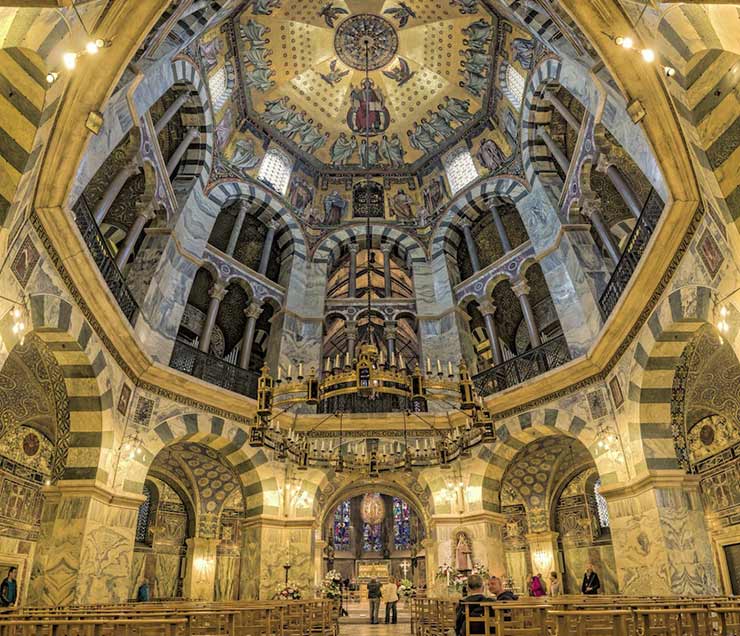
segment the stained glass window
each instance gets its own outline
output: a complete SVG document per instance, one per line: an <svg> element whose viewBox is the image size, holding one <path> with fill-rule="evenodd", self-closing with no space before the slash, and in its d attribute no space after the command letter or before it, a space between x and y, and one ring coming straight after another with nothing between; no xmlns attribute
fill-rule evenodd
<svg viewBox="0 0 740 636"><path fill-rule="evenodd" d="M150 518L151 506L151 491L148 485L144 485L143 494L146 498L139 507L136 530L136 542L143 543L147 542Z"/></svg>
<svg viewBox="0 0 740 636"><path fill-rule="evenodd" d="M502 89L504 94L514 107L519 111L522 105L525 87L525 78L510 64L506 64L505 73L505 82L502 82Z"/></svg>
<svg viewBox="0 0 740 636"><path fill-rule="evenodd" d="M467 147L463 146L450 151L444 159L444 165L450 187L453 195L460 191L469 184L477 179L479 175L476 168L471 155Z"/></svg>
<svg viewBox="0 0 740 636"><path fill-rule="evenodd" d="M351 523L350 516L350 500L340 503L335 512L333 534L334 550L349 550L351 543L351 536L350 527Z"/></svg>
<svg viewBox="0 0 740 636"><path fill-rule="evenodd" d="M375 524L363 523L363 551L368 552L380 552L382 549L382 524Z"/></svg>
<svg viewBox="0 0 740 636"><path fill-rule="evenodd" d="M409 505L403 500L397 497L393 497L394 545L396 550L408 550L411 546L411 513Z"/></svg>
<svg viewBox="0 0 740 636"><path fill-rule="evenodd" d="M271 149L266 152L261 164L259 174L259 179L269 185L283 196L287 190L292 168L291 160L282 152L276 149Z"/></svg>
<svg viewBox="0 0 740 636"><path fill-rule="evenodd" d="M597 509L600 525L603 528L609 528L609 514L606 500L600 492L601 486L601 480L597 479L594 485L594 494L596 501Z"/></svg>

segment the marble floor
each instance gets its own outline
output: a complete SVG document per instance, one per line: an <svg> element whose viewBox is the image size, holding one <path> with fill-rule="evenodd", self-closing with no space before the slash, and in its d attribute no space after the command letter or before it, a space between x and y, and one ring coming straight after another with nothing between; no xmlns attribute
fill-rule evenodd
<svg viewBox="0 0 740 636"><path fill-rule="evenodd" d="M387 636L406 635L411 633L409 623L399 624L393 625L387 625L381 624L377 625L361 624L341 624L339 632L340 636Z"/></svg>

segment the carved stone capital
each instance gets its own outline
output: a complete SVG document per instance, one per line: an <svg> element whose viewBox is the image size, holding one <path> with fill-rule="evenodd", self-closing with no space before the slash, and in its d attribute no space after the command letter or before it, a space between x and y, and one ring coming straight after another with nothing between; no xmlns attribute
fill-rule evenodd
<svg viewBox="0 0 740 636"><path fill-rule="evenodd" d="M262 312L262 307L261 303L257 302L252 302L243 310L245 315L249 320L251 318L258 319Z"/></svg>
<svg viewBox="0 0 740 636"><path fill-rule="evenodd" d="M489 315L493 316L495 314L497 307L491 300L487 299L485 300L479 301L478 305L480 313L484 316Z"/></svg>
<svg viewBox="0 0 740 636"><path fill-rule="evenodd" d="M210 298L215 299L222 301L226 295L228 290L225 282L221 281L216 281L213 285L209 290L209 294Z"/></svg>
<svg viewBox="0 0 740 636"><path fill-rule="evenodd" d="M512 284L511 288L517 297L521 297L530 293L530 288L526 280L521 279L516 282Z"/></svg>
<svg viewBox="0 0 740 636"><path fill-rule="evenodd" d="M398 330L396 321L386 321L384 324L384 332L383 332L385 340L392 339L396 339L398 334Z"/></svg>
<svg viewBox="0 0 740 636"><path fill-rule="evenodd" d="M360 247L358 243L350 243L348 247L350 254L352 254L356 255L359 251L359 247Z"/></svg>
<svg viewBox="0 0 740 636"><path fill-rule="evenodd" d="M347 338L352 340L356 340L358 335L358 329L357 322L353 320L349 320L345 322L345 331Z"/></svg>
<svg viewBox="0 0 740 636"><path fill-rule="evenodd" d="M390 243L382 243L381 246L381 250L383 254L387 256L392 251L393 247L394 246Z"/></svg>

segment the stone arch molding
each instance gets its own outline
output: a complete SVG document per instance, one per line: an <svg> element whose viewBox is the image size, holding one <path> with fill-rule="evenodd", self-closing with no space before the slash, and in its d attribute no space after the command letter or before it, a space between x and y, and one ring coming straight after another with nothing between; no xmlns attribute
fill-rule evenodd
<svg viewBox="0 0 740 636"><path fill-rule="evenodd" d="M629 416L629 430L635 431L635 438L630 440L635 457L633 462L639 472L674 471L680 468L673 442L671 424L671 401L675 367L688 342L700 327L712 323L712 310L716 291L707 286L690 286L676 289L663 299L650 316L635 347L629 374L628 401L630 405ZM730 341L736 354L738 350L738 335L735 331L731 336ZM733 305L732 311L737 316L738 308Z"/></svg>
<svg viewBox="0 0 740 636"><path fill-rule="evenodd" d="M428 263L424 249L417 239L397 228L390 226L372 224L371 229L372 244L377 247L382 243L390 243L399 247L400 251L411 263L412 267L417 263ZM336 230L324 238L315 248L312 262L325 264L338 257L343 246L353 242L358 242L366 240L367 228L363 223Z"/></svg>
<svg viewBox="0 0 740 636"><path fill-rule="evenodd" d="M111 375L105 356L90 327L76 307L60 297L47 294L30 294L29 299L30 331L47 345L62 372L68 401L69 427L58 440L61 452L55 464L52 477L54 481L95 480L107 486L112 476L115 449L113 447L114 431L112 405ZM19 340L10 329L11 318L8 311L0 320L0 367Z"/></svg>
<svg viewBox="0 0 740 636"><path fill-rule="evenodd" d="M220 210L241 199L250 200L264 204L266 211L259 217L266 221L277 221L285 230L278 239L280 247L289 249L292 256L302 261L307 260L306 243L302 228L296 220L292 212L282 204L279 198L269 192L266 188L254 183L233 180L218 183L208 191L208 200L214 204Z"/></svg>
<svg viewBox="0 0 740 636"><path fill-rule="evenodd" d="M133 460L128 460L130 466L122 466L121 473L128 475L124 487L129 492L141 493L148 470L159 451L178 442L187 441L203 444L219 452L234 470L241 484L246 516L250 517L265 514L279 514L278 486L272 471L268 469L269 460L263 451L254 451L248 444L249 435L244 427L219 417L198 413L189 413L161 420L150 429L144 437L144 452Z"/></svg>

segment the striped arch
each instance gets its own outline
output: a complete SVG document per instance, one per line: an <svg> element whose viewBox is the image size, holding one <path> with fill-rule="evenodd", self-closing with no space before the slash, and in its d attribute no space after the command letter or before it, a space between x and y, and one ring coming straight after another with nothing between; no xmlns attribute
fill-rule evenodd
<svg viewBox="0 0 740 636"><path fill-rule="evenodd" d="M586 420L561 409L545 407L526 412L497 424L497 440L494 444L485 446L479 451L478 460L485 464L485 472L476 474L475 478L481 489L482 506L485 511L500 512L500 491L504 472L517 453L529 443L543 437L554 435L563 435L577 439L588 449L598 469L603 483L607 484L617 481L617 474L615 465L605 454L600 454L596 446L595 430L588 427ZM471 474L471 487L474 478Z"/></svg>
<svg viewBox="0 0 740 636"><path fill-rule="evenodd" d="M516 204L530 193L524 182L515 177L495 177L478 182L471 188L463 192L455 198L441 218L434 231L431 251L432 261L444 253L456 259L460 234L454 229L466 220L475 221L481 214L485 206L497 198L505 199Z"/></svg>
<svg viewBox="0 0 740 636"><path fill-rule="evenodd" d="M29 308L30 312L31 332L47 346L61 369L64 380L69 412L69 432L57 442L66 448L62 453L63 466L53 475L54 479L63 481L94 480L107 485L110 477L107 471L113 452L113 428L111 380L103 351L93 337L92 329L74 306L57 296L38 294L30 296ZM10 330L11 317L7 313L0 321L1 357L2 364L19 339Z"/></svg>
<svg viewBox="0 0 740 636"><path fill-rule="evenodd" d="M275 239L282 250L287 250L286 255L290 254L301 260L306 260L306 243L302 229L291 212L268 189L255 183L249 183L241 181L228 181L219 183L208 192L208 199L221 209L230 205L240 199L261 202L259 217L263 222L268 223L274 220L282 226Z"/></svg>
<svg viewBox="0 0 740 636"><path fill-rule="evenodd" d="M563 38L563 35L554 21L535 3L524 0L503 0L516 15L517 15L528 30L540 40L551 47L556 48Z"/></svg>
<svg viewBox="0 0 740 636"><path fill-rule="evenodd" d="M181 441L197 442L220 452L237 474L241 484L247 517L263 514L279 514L279 507L274 503L279 501L277 483L267 465L269 461L263 451L256 451L248 445L248 431L234 423L219 417L204 414L192 413L169 418L156 424L144 439L144 452L134 460L127 473L126 490L130 492L141 493L149 467L159 451L166 447Z"/></svg>
<svg viewBox="0 0 740 636"><path fill-rule="evenodd" d="M539 126L547 127L550 123L552 111L549 105L544 104L544 95L547 90L557 92L562 66L560 61L553 57L548 57L539 63L530 74L530 79L526 87L521 116L521 141L522 161L527 179L532 183L537 175L546 180L559 179L555 163L543 141L537 137L536 130Z"/></svg>
<svg viewBox="0 0 740 636"><path fill-rule="evenodd" d="M411 263L412 269L415 263L428 263L423 246L414 237L392 226L384 225L371 225L371 239L373 247L379 248L382 243L390 243L397 246L401 252L401 256ZM367 228L365 224L359 223L357 225L347 226L334 231L322 240L315 249L312 262L326 264L339 257L342 247L352 242L364 245L366 241Z"/></svg>
<svg viewBox="0 0 740 636"><path fill-rule="evenodd" d="M676 106L676 111L694 160L693 165L703 194L723 216L733 230L730 234L736 250L740 247L740 180L736 169L740 156L740 100L737 95L740 88L740 46L737 35L740 30L740 18L736 6L680 3L664 12L657 29L656 40L661 62L676 69L676 75L667 84Z"/></svg>
<svg viewBox="0 0 740 636"><path fill-rule="evenodd" d="M182 122L185 128L197 127L201 134L197 141L191 144L179 166L178 170L173 179L173 185L177 190L178 182L184 187L190 188L193 179L197 179L201 187L205 189L212 167L214 151L214 117L206 83L203 79L199 71L189 60L180 58L173 63L174 85L185 85L190 92L191 98L180 110Z"/></svg>
<svg viewBox="0 0 740 636"><path fill-rule="evenodd" d="M628 428L640 437L630 440L635 458L633 462L638 473L646 471L677 470L679 466L672 437L671 422L671 402L673 381L676 367L685 347L697 330L711 320L712 297L715 291L707 287L699 286L681 288L672 292L653 312L636 346L629 379L628 399L631 403L632 420Z"/></svg>

